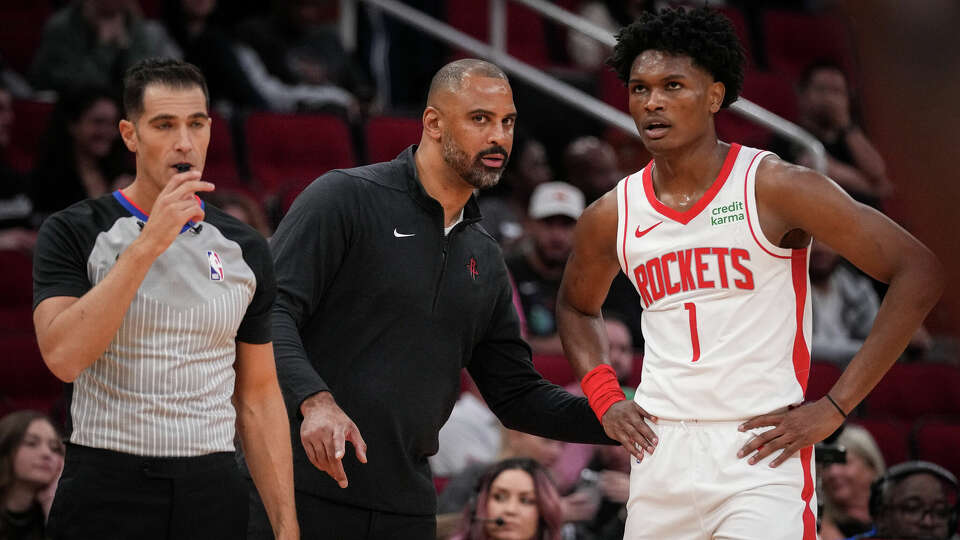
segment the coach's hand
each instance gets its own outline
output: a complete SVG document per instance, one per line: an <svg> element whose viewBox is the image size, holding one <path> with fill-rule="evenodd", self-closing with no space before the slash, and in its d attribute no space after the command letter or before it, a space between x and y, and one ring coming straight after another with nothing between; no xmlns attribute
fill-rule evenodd
<svg viewBox="0 0 960 540"><path fill-rule="evenodd" d="M752 418L739 427L740 431L769 426L774 428L760 434L742 447L738 454L739 459L750 455L749 464L754 465L775 451L782 450L781 454L770 463L770 467L777 467L801 449L821 441L835 431L843 423L844 418L831 403L822 398L814 403L794 408L784 413L773 413Z"/></svg>
<svg viewBox="0 0 960 540"><path fill-rule="evenodd" d="M609 437L620 442L639 462L643 459L643 449L652 454L658 440L651 428L646 424L646 418L656 424L657 418L647 412L632 400L622 400L610 406L608 410L603 414L602 423L604 430Z"/></svg>
<svg viewBox="0 0 960 540"><path fill-rule="evenodd" d="M204 212L194 193L214 191L214 184L200 180L201 175L200 171L189 171L173 175L155 200L148 219L138 240L149 249L152 255L158 256L165 251L180 233L184 225L189 221L200 222L204 217Z"/></svg>
<svg viewBox="0 0 960 540"><path fill-rule="evenodd" d="M330 392L325 391L312 396L304 401L300 407L303 417L300 432L302 444L311 463L319 469L325 471L343 488L347 487L348 481L342 463L345 452L345 442L350 441L354 446L357 459L362 463L367 463L366 444L354 422L339 408Z"/></svg>

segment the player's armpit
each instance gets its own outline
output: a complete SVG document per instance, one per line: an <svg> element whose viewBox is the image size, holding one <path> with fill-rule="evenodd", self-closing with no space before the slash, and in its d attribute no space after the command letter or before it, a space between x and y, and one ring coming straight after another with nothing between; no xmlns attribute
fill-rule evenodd
<svg viewBox="0 0 960 540"><path fill-rule="evenodd" d="M879 281L888 283L894 274L908 261L933 261L933 255L915 238L883 214L854 200L833 181L817 172L769 156L758 165L756 194L759 215L764 232L773 243L782 247L805 247L797 245L782 245L781 240L792 232L801 231L828 245L853 264Z"/></svg>

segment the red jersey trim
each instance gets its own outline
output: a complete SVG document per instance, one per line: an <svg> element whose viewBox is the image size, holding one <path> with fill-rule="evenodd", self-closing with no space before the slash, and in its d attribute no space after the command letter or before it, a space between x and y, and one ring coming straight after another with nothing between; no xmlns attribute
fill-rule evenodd
<svg viewBox="0 0 960 540"><path fill-rule="evenodd" d="M804 394L806 393L810 367L810 352L805 340L804 331L804 322L805 304L807 293L807 283L808 279L806 266L807 256L807 248L799 250L794 250L791 259L792 280L795 296L796 314L796 329L792 356L796 378Z"/></svg>
<svg viewBox="0 0 960 540"><path fill-rule="evenodd" d="M750 198L748 194L748 187L750 184L749 180L744 182L744 205L747 217L748 226L751 234L756 244L766 253L776 258L785 259L790 259L792 256L779 255L772 252L762 244L752 226L752 220L750 214ZM746 178L749 179L749 174L758 156L764 155L762 152L755 155L747 169ZM758 217L758 225L759 223L759 215Z"/></svg>
<svg viewBox="0 0 960 540"><path fill-rule="evenodd" d="M623 184L624 214L624 218L622 248L622 255L624 272L627 276L634 284L638 288L635 277L631 275L630 268L627 261L626 252L626 243L629 226L628 184L632 175L625 178Z"/></svg>
<svg viewBox="0 0 960 540"><path fill-rule="evenodd" d="M742 145L735 143L731 143L720 172L710 187L701 197L695 205L684 211L677 211L667 206L657 199L652 182L652 172L653 160L643 169L643 187L648 200L653 208L661 214L670 219L685 225L697 216L715 197L725 183L736 161Z"/></svg>
<svg viewBox="0 0 960 540"><path fill-rule="evenodd" d="M808 446L800 450L801 463L804 477L801 497L805 504L804 510L802 515L803 529L802 540L816 540L816 518L810 504L814 491L814 483L811 471L811 464L813 452L813 447Z"/></svg>

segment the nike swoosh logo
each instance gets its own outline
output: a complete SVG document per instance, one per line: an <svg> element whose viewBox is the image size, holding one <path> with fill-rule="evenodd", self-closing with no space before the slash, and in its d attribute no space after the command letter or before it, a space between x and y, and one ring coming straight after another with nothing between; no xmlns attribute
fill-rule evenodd
<svg viewBox="0 0 960 540"><path fill-rule="evenodd" d="M416 233L412 233L408 234L401 233L395 228L393 232L394 236L398 238L410 237L415 236Z"/></svg>
<svg viewBox="0 0 960 540"><path fill-rule="evenodd" d="M662 224L662 221L659 221L645 230L641 231L639 225L635 231L635 235L637 239L643 236L652 230L659 225Z"/></svg>

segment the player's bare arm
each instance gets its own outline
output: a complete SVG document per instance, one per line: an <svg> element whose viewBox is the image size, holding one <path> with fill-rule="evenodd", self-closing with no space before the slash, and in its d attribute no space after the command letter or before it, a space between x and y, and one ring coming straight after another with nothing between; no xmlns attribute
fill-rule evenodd
<svg viewBox="0 0 960 540"><path fill-rule="evenodd" d="M34 322L40 350L45 362L52 373L65 382L71 382L85 369L100 357L116 334L131 302L154 261L167 249L188 220L201 221L204 213L194 195L197 191L213 191L213 184L199 180L200 172L192 171L173 176L158 196L151 210L151 216L139 237L120 254L116 264L104 279L80 298L62 296L49 298L41 302L34 311Z"/></svg>
<svg viewBox="0 0 960 540"><path fill-rule="evenodd" d="M263 501L277 539L299 539L299 531L294 500L292 455L286 411L276 374L272 343L254 344L238 342L235 368L236 372L236 388L233 398L234 405L237 412L237 427L251 475Z"/></svg>
<svg viewBox="0 0 960 540"><path fill-rule="evenodd" d="M825 243L866 273L890 285L870 334L859 351L828 394L836 406L825 397L807 406L799 407L783 414L764 415L745 422L741 429L775 426L743 447L740 457L750 456L750 462L755 463L777 450L783 452L770 465L776 467L801 448L818 442L834 431L843 421L845 416L865 398L899 356L941 294L944 281L944 271L934 255L915 238L878 211L854 201L833 182L819 173L769 157L759 165L757 176L758 212L763 232L773 244L788 248L803 248L814 237Z"/></svg>
<svg viewBox="0 0 960 540"><path fill-rule="evenodd" d="M611 191L587 208L576 225L573 250L566 266L557 301L557 322L564 350L578 380L605 362L610 352L601 310L611 283L620 270L616 252L617 217L617 200L615 191ZM618 441L639 460L643 458L643 449L652 454L657 440L644 418L657 420L631 400L625 400L614 404L603 414L601 421L608 436Z"/></svg>

